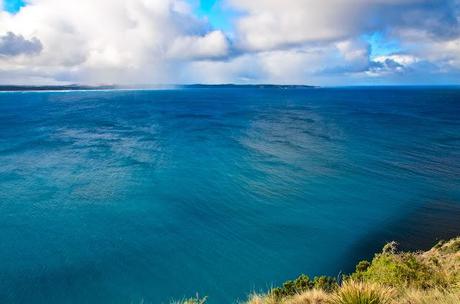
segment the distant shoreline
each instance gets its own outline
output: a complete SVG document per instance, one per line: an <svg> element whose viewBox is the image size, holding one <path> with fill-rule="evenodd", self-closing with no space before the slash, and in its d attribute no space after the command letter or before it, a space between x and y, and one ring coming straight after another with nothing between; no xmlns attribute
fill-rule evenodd
<svg viewBox="0 0 460 304"><path fill-rule="evenodd" d="M96 86L71 84L73 85L36 85L0 85L0 92L48 92L79 91L123 91L146 90L164 90L187 89L322 89L341 89L345 90L352 89L456 89L454 90L460 89L460 85L379 85L330 86L298 85L261 84L213 84L159 85L135 85L131 86L113 85L106 85Z"/></svg>
<svg viewBox="0 0 460 304"><path fill-rule="evenodd" d="M107 90L118 89L114 86L79 86L75 85L61 86L33 86L11 85L0 85L0 91L7 92L33 91L66 91L89 90Z"/></svg>
<svg viewBox="0 0 460 304"><path fill-rule="evenodd" d="M241 88L239 89L248 88L271 89L312 89L318 87L307 85L286 85L264 84L245 85L231 84L217 84L213 85L209 84L191 84L189 85L164 85L142 86L124 86L110 85L96 86L74 85L58 85L56 86L52 85L40 86L18 85L0 85L0 92L49 91L86 91L109 90L127 90L172 89L196 89L219 88Z"/></svg>

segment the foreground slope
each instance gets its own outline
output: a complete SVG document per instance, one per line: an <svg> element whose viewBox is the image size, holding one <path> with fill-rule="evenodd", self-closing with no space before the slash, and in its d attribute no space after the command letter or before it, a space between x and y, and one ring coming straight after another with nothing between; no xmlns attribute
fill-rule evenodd
<svg viewBox="0 0 460 304"><path fill-rule="evenodd" d="M361 261L356 267L356 271L352 274L339 279L339 283L335 278L321 277L311 280L305 276L301 276L295 280L284 283L282 287L271 290L268 294L262 295L253 294L247 303L252 304L312 304L316 303L345 304L428 304L434 303L449 304L460 304L460 237L447 242L441 241L427 252L398 252L396 242L388 243L380 253L376 254L371 262Z"/></svg>
<svg viewBox="0 0 460 304"><path fill-rule="evenodd" d="M266 294L252 294L245 304L439 304L460 304L460 237L448 241L441 241L428 251L422 252L402 252L397 250L397 243L393 242L386 244L381 252L376 254L371 261L362 261L357 265L354 273L336 278L323 276L312 279L305 275L301 275L297 279L285 282L281 287L274 288ZM199 297L176 303L189 304L205 304L207 299Z"/></svg>

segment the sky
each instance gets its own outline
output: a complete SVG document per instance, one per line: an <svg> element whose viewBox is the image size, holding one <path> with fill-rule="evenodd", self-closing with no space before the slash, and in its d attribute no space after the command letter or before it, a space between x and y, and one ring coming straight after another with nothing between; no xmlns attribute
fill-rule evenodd
<svg viewBox="0 0 460 304"><path fill-rule="evenodd" d="M330 85L415 85L460 84L460 0L199 0L0 0L0 84L33 84L37 85L60 84L126 84L249 83L260 83Z"/></svg>

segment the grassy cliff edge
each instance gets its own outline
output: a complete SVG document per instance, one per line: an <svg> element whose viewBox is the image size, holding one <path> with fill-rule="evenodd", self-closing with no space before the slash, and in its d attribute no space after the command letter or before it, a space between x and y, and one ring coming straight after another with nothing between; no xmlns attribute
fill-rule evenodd
<svg viewBox="0 0 460 304"><path fill-rule="evenodd" d="M285 282L281 287L274 288L266 294L251 294L245 304L437 304L460 304L460 237L447 241L441 241L428 251L422 252L403 252L399 251L395 242L388 243L371 261L363 261L359 262L354 273L336 278L323 276L312 279L305 275L301 275L297 279ZM195 298L175 303L188 304L205 304L206 299Z"/></svg>

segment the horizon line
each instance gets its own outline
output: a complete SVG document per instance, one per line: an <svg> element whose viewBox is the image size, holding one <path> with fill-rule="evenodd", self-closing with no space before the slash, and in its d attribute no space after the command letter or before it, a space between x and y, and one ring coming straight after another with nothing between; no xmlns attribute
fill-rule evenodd
<svg viewBox="0 0 460 304"><path fill-rule="evenodd" d="M369 84L337 85L327 85L323 86L306 84L287 84L265 83L244 84L232 83L221 83L215 84L196 83L192 84L147 84L125 85L116 84L104 85L71 84L63 85L32 85L10 84L0 84L0 92L47 92L96 91L129 91L142 90L173 89L214 88L212 87L231 88L245 87L262 89L267 88L290 88L307 89L360 88L382 88L386 87L401 88L453 88L460 87L460 84L375 84L377 85Z"/></svg>

